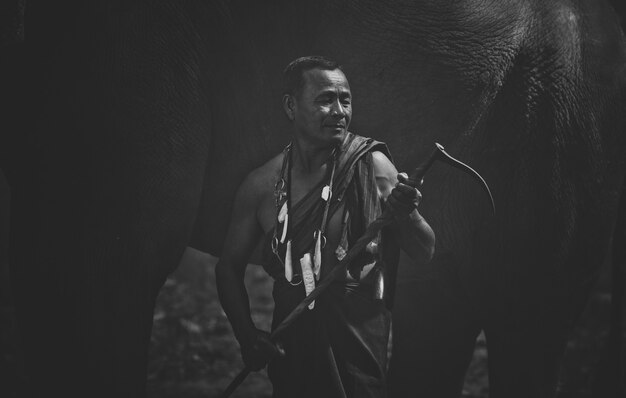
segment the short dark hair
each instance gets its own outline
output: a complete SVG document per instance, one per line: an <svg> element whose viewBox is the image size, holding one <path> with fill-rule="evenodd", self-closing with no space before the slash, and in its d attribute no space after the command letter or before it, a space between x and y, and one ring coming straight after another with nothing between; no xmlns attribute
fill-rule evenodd
<svg viewBox="0 0 626 398"><path fill-rule="evenodd" d="M336 62L321 56L304 56L294 60L288 64L283 73L284 84L283 89L283 94L298 95L304 86L304 72L312 69L333 70L337 69L342 70L342 67Z"/></svg>

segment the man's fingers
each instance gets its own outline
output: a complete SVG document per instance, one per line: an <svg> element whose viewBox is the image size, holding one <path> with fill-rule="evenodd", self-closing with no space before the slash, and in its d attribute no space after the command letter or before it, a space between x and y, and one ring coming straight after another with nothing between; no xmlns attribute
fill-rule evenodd
<svg viewBox="0 0 626 398"><path fill-rule="evenodd" d="M407 214L413 211L417 206L416 202L412 201L408 203L406 201L398 200L394 195L390 195L387 199L387 203L391 210L395 213L403 213Z"/></svg>
<svg viewBox="0 0 626 398"><path fill-rule="evenodd" d="M391 211L397 216L407 215L416 209L417 209L422 197L421 193L414 187L407 185L400 181L391 192L387 199L387 203L389 206ZM406 174L400 173L398 176L399 180L406 179Z"/></svg>
<svg viewBox="0 0 626 398"><path fill-rule="evenodd" d="M284 347L282 343L281 342L277 342L275 345L277 352L279 356L283 357L286 355Z"/></svg>
<svg viewBox="0 0 626 398"><path fill-rule="evenodd" d="M254 342L249 345L242 347L242 353L244 362L249 369L256 371L264 368L271 359L278 355L281 356L285 356L285 351L282 344L272 342L269 337L269 333L258 329L254 338Z"/></svg>
<svg viewBox="0 0 626 398"><path fill-rule="evenodd" d="M413 188L418 188L422 186L424 179L418 180L420 181L415 181L411 180L407 174L403 172L398 174L397 177L398 182L404 184L408 185Z"/></svg>
<svg viewBox="0 0 626 398"><path fill-rule="evenodd" d="M411 186L402 183L398 183L398 184L392 192L400 193L408 197L413 198L421 197L421 195L419 191L415 188Z"/></svg>
<svg viewBox="0 0 626 398"><path fill-rule="evenodd" d="M398 184L398 186L392 190L390 196L394 197L398 200L402 202L413 202L417 201L419 203L422 197L421 192L415 188L402 184Z"/></svg>
<svg viewBox="0 0 626 398"><path fill-rule="evenodd" d="M264 353L264 356L269 357L273 357L277 355L284 356L285 352L283 344L279 342L274 343L273 341L269 339L269 333L268 335L263 337L263 338L258 340L257 345L258 350Z"/></svg>

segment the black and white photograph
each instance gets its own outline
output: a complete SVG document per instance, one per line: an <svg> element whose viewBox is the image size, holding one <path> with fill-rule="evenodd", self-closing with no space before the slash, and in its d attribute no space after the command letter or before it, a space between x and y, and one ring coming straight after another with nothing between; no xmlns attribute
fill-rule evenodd
<svg viewBox="0 0 626 398"><path fill-rule="evenodd" d="M626 398L626 1L614 0L5 0L0 3L0 282L0 397L12 398Z"/></svg>

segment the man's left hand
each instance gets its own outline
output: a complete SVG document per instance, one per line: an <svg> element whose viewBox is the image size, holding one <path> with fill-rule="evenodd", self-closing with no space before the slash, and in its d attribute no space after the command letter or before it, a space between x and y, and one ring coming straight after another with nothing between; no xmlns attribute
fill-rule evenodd
<svg viewBox="0 0 626 398"><path fill-rule="evenodd" d="M394 216L401 219L406 217L415 210L416 210L421 200L422 196L419 190L409 184L409 179L407 173L399 173L397 176L398 182L395 188L391 192L387 199L387 205L391 210Z"/></svg>

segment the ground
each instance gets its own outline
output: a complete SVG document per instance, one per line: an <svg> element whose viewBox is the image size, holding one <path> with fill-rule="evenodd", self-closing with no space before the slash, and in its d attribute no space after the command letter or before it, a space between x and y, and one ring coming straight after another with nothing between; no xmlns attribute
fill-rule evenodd
<svg viewBox="0 0 626 398"><path fill-rule="evenodd" d="M148 372L148 398L174 398L217 397L243 367L237 343L233 336L230 326L218 302L214 276L215 258L188 248L178 271L168 279L160 294L155 311ZM568 344L568 348L562 373L561 396L571 398L591 397L589 388L593 382L606 338L610 298L608 294L606 281L601 280ZM246 275L246 282L250 295L253 317L259 327L269 330L272 310L271 281L259 266L249 266ZM484 338L482 334L477 340L473 361L468 371L462 398L488 398L487 352ZM271 397L271 386L264 371L250 374L232 397Z"/></svg>

